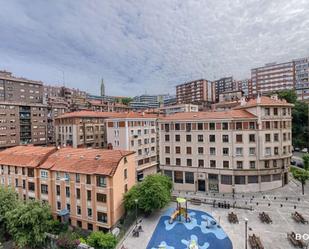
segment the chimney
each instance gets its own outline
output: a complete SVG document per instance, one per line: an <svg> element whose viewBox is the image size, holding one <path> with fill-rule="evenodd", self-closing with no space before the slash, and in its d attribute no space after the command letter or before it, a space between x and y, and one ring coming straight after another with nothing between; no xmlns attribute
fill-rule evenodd
<svg viewBox="0 0 309 249"><path fill-rule="evenodd" d="M259 104L261 103L261 94L259 92L257 96L257 102L256 100L257 104Z"/></svg>

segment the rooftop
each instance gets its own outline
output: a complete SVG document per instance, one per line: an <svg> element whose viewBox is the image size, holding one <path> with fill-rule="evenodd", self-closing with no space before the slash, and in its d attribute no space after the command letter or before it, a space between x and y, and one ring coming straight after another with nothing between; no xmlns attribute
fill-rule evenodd
<svg viewBox="0 0 309 249"><path fill-rule="evenodd" d="M239 107L235 107L238 109L241 108L245 108L259 106L288 106L292 107L294 105L289 103L284 99L281 99L274 97L261 96L253 99L251 99L247 102L243 104L242 103ZM240 102L241 104L241 101Z"/></svg>
<svg viewBox="0 0 309 249"><path fill-rule="evenodd" d="M49 155L53 152L56 151L56 147L51 147L31 146L18 146L10 148L9 148L0 152L0 164L5 165L16 166L38 167L47 157Z"/></svg>
<svg viewBox="0 0 309 249"><path fill-rule="evenodd" d="M191 120L220 119L237 119L252 118L256 118L256 116L244 110L230 110L226 111L221 111L215 112L217 111L201 112L194 112L178 113L161 118L161 120Z"/></svg>
<svg viewBox="0 0 309 249"><path fill-rule="evenodd" d="M135 153L131 151L113 150L94 149L78 148L72 148L66 147L58 150L50 156L47 159L39 168L54 170L52 171L58 171L74 173L89 174L98 174L112 176L116 170L120 160L124 157Z"/></svg>

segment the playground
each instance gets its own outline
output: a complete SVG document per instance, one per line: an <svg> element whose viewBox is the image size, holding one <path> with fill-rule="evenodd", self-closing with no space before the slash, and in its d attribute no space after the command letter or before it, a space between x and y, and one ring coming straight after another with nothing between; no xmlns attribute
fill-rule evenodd
<svg viewBox="0 0 309 249"><path fill-rule="evenodd" d="M213 249L217 248L228 249L233 249L231 241L214 218L210 215L208 213L196 210L188 209L186 200L182 198L177 198L176 208L169 208L161 217L148 244L147 249L183 249Z"/></svg>

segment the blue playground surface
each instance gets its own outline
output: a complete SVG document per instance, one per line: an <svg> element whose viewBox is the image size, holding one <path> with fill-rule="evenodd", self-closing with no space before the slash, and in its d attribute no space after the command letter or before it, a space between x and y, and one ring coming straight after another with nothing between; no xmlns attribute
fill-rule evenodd
<svg viewBox="0 0 309 249"><path fill-rule="evenodd" d="M188 214L190 218L190 222L185 222L184 217L180 220L177 218L171 224L169 223L171 216L175 209L169 208L164 215L162 215L148 244L147 249L186 249L190 248L207 249L233 249L232 242L220 226L218 227L214 218L206 212L188 209ZM195 247L189 247L192 241L197 243Z"/></svg>

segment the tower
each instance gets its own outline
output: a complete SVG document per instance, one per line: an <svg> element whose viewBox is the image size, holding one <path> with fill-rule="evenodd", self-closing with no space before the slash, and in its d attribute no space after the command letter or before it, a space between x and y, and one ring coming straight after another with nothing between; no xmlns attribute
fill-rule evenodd
<svg viewBox="0 0 309 249"><path fill-rule="evenodd" d="M105 88L104 79L102 78L101 82L101 86L100 91L101 89L101 95L102 97L105 96Z"/></svg>

